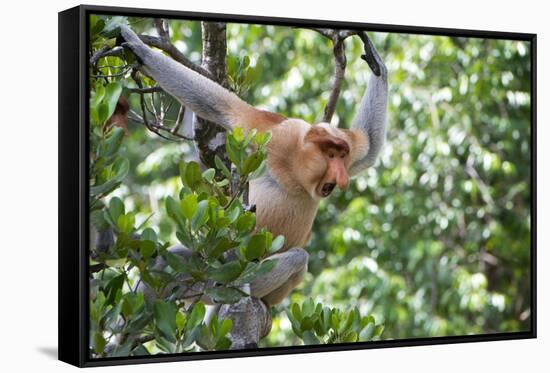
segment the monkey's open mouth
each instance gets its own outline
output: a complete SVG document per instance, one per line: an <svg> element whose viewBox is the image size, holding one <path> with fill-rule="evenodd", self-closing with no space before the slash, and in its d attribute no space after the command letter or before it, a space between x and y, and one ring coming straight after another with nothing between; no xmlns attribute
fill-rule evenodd
<svg viewBox="0 0 550 373"><path fill-rule="evenodd" d="M324 197L326 197L330 195L334 189L336 185L336 183L324 183L321 189L321 195Z"/></svg>

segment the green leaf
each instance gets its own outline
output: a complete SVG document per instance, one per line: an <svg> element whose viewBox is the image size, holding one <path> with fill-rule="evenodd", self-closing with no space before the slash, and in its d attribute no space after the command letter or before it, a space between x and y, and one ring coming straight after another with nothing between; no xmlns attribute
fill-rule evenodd
<svg viewBox="0 0 550 373"><path fill-rule="evenodd" d="M93 343L93 347L96 354L102 354L106 345L106 341L100 332L95 332L94 334Z"/></svg>
<svg viewBox="0 0 550 373"><path fill-rule="evenodd" d="M167 251L164 255L165 258L169 266L177 272L180 273L187 273L191 272L191 269L188 263L187 263L179 256L171 252Z"/></svg>
<svg viewBox="0 0 550 373"><path fill-rule="evenodd" d="M248 267L242 273L236 282L239 284L251 283L253 281L258 277L262 276L270 272L275 266L278 260L276 259L267 259L259 263L250 263Z"/></svg>
<svg viewBox="0 0 550 373"><path fill-rule="evenodd" d="M247 175L253 172L258 169L258 168L261 164L264 158L263 154L259 152L253 152L245 161L243 167L242 173L243 175Z"/></svg>
<svg viewBox="0 0 550 373"><path fill-rule="evenodd" d="M267 164L265 160L265 158L261 163L259 167L259 168L249 175L249 180L253 180L258 178L265 174L265 173L267 169Z"/></svg>
<svg viewBox="0 0 550 373"><path fill-rule="evenodd" d="M186 314L182 312L178 312L176 315L176 325L178 333L178 335L182 335L183 333L184 328L186 324L187 319Z"/></svg>
<svg viewBox="0 0 550 373"><path fill-rule="evenodd" d="M289 309L287 309L286 312L288 319L290 320L293 332L299 337L302 338L302 333L300 327L300 322L297 320Z"/></svg>
<svg viewBox="0 0 550 373"><path fill-rule="evenodd" d="M124 283L125 277L123 273L112 278L108 283L105 288L105 293L106 297L105 304L108 305L115 303L115 299L117 295L117 294L122 288Z"/></svg>
<svg viewBox="0 0 550 373"><path fill-rule="evenodd" d="M360 333L359 335L359 339L362 341L367 341L371 340L373 336L375 331L375 327L374 323L369 323Z"/></svg>
<svg viewBox="0 0 550 373"><path fill-rule="evenodd" d="M110 39L116 37L120 32L120 28L121 24L127 24L127 17L123 16L114 16L107 20L107 21L103 29L100 33L100 35L107 39Z"/></svg>
<svg viewBox="0 0 550 373"><path fill-rule="evenodd" d="M129 340L127 341L121 345L117 345L113 351L109 354L109 357L128 357L133 346L134 341L133 340Z"/></svg>
<svg viewBox="0 0 550 373"><path fill-rule="evenodd" d="M272 136L271 130L266 132L261 132L256 135L255 139L255 143L259 146L261 147L265 145L271 140Z"/></svg>
<svg viewBox="0 0 550 373"><path fill-rule="evenodd" d="M98 109L97 106L95 107L90 107L90 120L91 126L95 126L101 124L100 122Z"/></svg>
<svg viewBox="0 0 550 373"><path fill-rule="evenodd" d="M162 336L172 343L176 342L176 318L177 308L175 304L167 302L160 300L156 300L153 306L153 311L156 328L161 332Z"/></svg>
<svg viewBox="0 0 550 373"><path fill-rule="evenodd" d="M140 274L141 274L141 278L145 284L146 284L154 289L158 289L160 285L160 281L155 277L148 271L147 270L143 270Z"/></svg>
<svg viewBox="0 0 550 373"><path fill-rule="evenodd" d="M236 141L239 142L243 142L245 138L245 136L243 128L239 127L235 127L233 130L232 134Z"/></svg>
<svg viewBox="0 0 550 373"><path fill-rule="evenodd" d="M110 228L109 227L110 221L105 215L105 211L103 210L96 210L90 212L90 220L93 225L99 232L105 231Z"/></svg>
<svg viewBox="0 0 550 373"><path fill-rule="evenodd" d="M226 350L230 349L232 343L230 339L225 337L223 337L217 342L215 346L215 350L219 351L222 350Z"/></svg>
<svg viewBox="0 0 550 373"><path fill-rule="evenodd" d="M375 327L374 336L377 337L381 336L381 333L382 335L384 329L384 325L378 325Z"/></svg>
<svg viewBox="0 0 550 373"><path fill-rule="evenodd" d="M227 335L231 330L233 325L232 320L228 318L229 319L223 319L220 324L217 335L218 338L221 338Z"/></svg>
<svg viewBox="0 0 550 373"><path fill-rule="evenodd" d="M197 196L194 194L190 194L186 196L181 200L180 204L183 215L184 216L189 220L191 220L197 210L198 206Z"/></svg>
<svg viewBox="0 0 550 373"><path fill-rule="evenodd" d="M116 155L119 150L125 135L123 128L113 127L110 132L109 135L102 145L105 145L100 147L101 155L106 158L110 158Z"/></svg>
<svg viewBox="0 0 550 373"><path fill-rule="evenodd" d="M150 355L149 351L142 345L144 344L140 344L133 350L132 351L132 356L146 356Z"/></svg>
<svg viewBox="0 0 550 373"><path fill-rule="evenodd" d="M113 165L113 170L115 174L113 177L103 184L95 186L90 186L90 194L93 196L104 194L111 191L119 185L126 176L129 170L129 161L125 158L118 158Z"/></svg>
<svg viewBox="0 0 550 373"><path fill-rule="evenodd" d="M303 337L302 338L305 344L309 345L314 344L320 344L320 343L319 339L315 336L313 332L309 330L308 330L303 333Z"/></svg>
<svg viewBox="0 0 550 373"><path fill-rule="evenodd" d="M184 181L187 186L193 190L194 190L201 184L202 180L202 175L200 171L200 167L197 162L192 161L186 164L185 170Z"/></svg>
<svg viewBox="0 0 550 373"><path fill-rule="evenodd" d="M223 283L227 283L236 279L242 273L243 269L239 261L232 261L222 265L218 267L211 267L208 271L208 277L213 280L217 282Z"/></svg>
<svg viewBox="0 0 550 373"><path fill-rule="evenodd" d="M203 179L204 179L210 183L212 183L213 180L215 175L215 169L211 168L208 169L202 173L202 175Z"/></svg>
<svg viewBox="0 0 550 373"><path fill-rule="evenodd" d="M192 226L193 230L197 230L200 228L208 221L209 217L208 211L209 201L207 200L203 200L198 203L198 205L197 210L194 215L192 219Z"/></svg>
<svg viewBox="0 0 550 373"><path fill-rule="evenodd" d="M96 38L97 34L99 34L103 29L105 25L105 23L103 19L101 19L94 15L90 15L90 39L93 40Z"/></svg>
<svg viewBox="0 0 550 373"><path fill-rule="evenodd" d="M180 178L184 186L188 184L186 184L185 176L185 172L187 165L183 160L179 162L179 170Z"/></svg>
<svg viewBox="0 0 550 373"><path fill-rule="evenodd" d="M120 231L128 234L133 230L135 222L135 216L133 213L129 212L129 213L122 215L120 215L117 221L117 226Z"/></svg>
<svg viewBox="0 0 550 373"><path fill-rule="evenodd" d="M156 250L156 242L148 240L141 240L140 243L140 253L142 257L146 260L150 258Z"/></svg>
<svg viewBox="0 0 550 373"><path fill-rule="evenodd" d="M157 235L155 231L151 228L147 228L143 230L140 237L142 240L146 240L150 241L157 242Z"/></svg>
<svg viewBox="0 0 550 373"><path fill-rule="evenodd" d="M206 311L205 306L203 303L199 302L200 303L195 304L188 319L186 327L187 330L190 331L201 324L204 318L205 314Z"/></svg>
<svg viewBox="0 0 550 373"><path fill-rule="evenodd" d="M208 252L208 256L214 259L218 258L221 255L228 250L237 246L238 246L239 242L230 240L228 237L224 236L214 245L213 245L211 249L209 247Z"/></svg>
<svg viewBox="0 0 550 373"><path fill-rule="evenodd" d="M308 316L306 316L302 319L301 324L301 330L305 332L305 331L313 329L314 324L314 320L310 317Z"/></svg>
<svg viewBox="0 0 550 373"><path fill-rule="evenodd" d="M278 235L273 241L270 249L270 253L274 253L280 250L284 245L285 240L284 236L280 235Z"/></svg>
<svg viewBox="0 0 550 373"><path fill-rule="evenodd" d="M352 331L350 332L345 334L342 341L346 343L357 342L358 340L358 336L356 332Z"/></svg>
<svg viewBox="0 0 550 373"><path fill-rule="evenodd" d="M293 303L291 307L291 310L292 314L297 321L300 322L301 322L302 318L302 313L300 307L297 303Z"/></svg>
<svg viewBox="0 0 550 373"><path fill-rule="evenodd" d="M230 222L230 223L234 223L241 213L241 209L237 206L233 206L229 211L227 216Z"/></svg>
<svg viewBox="0 0 550 373"><path fill-rule="evenodd" d="M114 112L121 93L122 93L122 87L119 83L115 82L110 82L105 88L105 96L104 101L107 104L108 112L107 118L110 118Z"/></svg>
<svg viewBox="0 0 550 373"><path fill-rule="evenodd" d="M242 68L245 69L249 67L250 63L250 57L247 55L245 55L242 60Z"/></svg>
<svg viewBox="0 0 550 373"><path fill-rule="evenodd" d="M168 216L169 216L178 224L179 228L183 230L185 226L184 223L183 216L181 212L181 209L177 202L170 196L168 196L165 201L166 209Z"/></svg>
<svg viewBox="0 0 550 373"><path fill-rule="evenodd" d="M304 315L310 315L314 312L315 306L312 298L308 298L303 302L302 307L302 312Z"/></svg>
<svg viewBox="0 0 550 373"><path fill-rule="evenodd" d="M126 319L131 317L144 303L144 298L143 293L136 294L132 292L128 293L124 295L122 303L122 312Z"/></svg>
<svg viewBox="0 0 550 373"><path fill-rule="evenodd" d="M332 312L330 308L325 306L322 310L322 313L320 322L322 322L323 326L323 328L325 331L329 329L331 326L331 318Z"/></svg>
<svg viewBox="0 0 550 373"><path fill-rule="evenodd" d="M331 327L336 331L338 330L340 322L340 320L336 312L334 310L331 312L330 323Z"/></svg>
<svg viewBox="0 0 550 373"><path fill-rule="evenodd" d="M214 159L216 166L227 179L231 179L231 174L229 170L225 165L221 159L216 155L215 155Z"/></svg>
<svg viewBox="0 0 550 373"><path fill-rule="evenodd" d="M255 227L256 221L254 213L246 212L240 216L237 221L235 227L239 232L240 233L246 233L250 231Z"/></svg>
<svg viewBox="0 0 550 373"><path fill-rule="evenodd" d="M107 120L109 117L109 107L107 103L106 102L102 102L98 104L97 109L98 117L98 121L101 125L102 124L107 121Z"/></svg>
<svg viewBox="0 0 550 373"><path fill-rule="evenodd" d="M246 154L246 150L238 143L234 136L228 135L226 143L226 151L227 155L230 160L236 167L240 174L242 167L243 158Z"/></svg>
<svg viewBox="0 0 550 373"><path fill-rule="evenodd" d="M249 242L246 248L245 253L246 259L250 261L257 259L263 256L267 248L267 241L266 234L261 233L259 234L255 234L251 237Z"/></svg>
<svg viewBox="0 0 550 373"><path fill-rule="evenodd" d="M238 302L242 297L247 296L240 291L234 288L218 287L213 287L215 288L210 288L205 291L205 294L211 298L217 303L230 304Z"/></svg>
<svg viewBox="0 0 550 373"><path fill-rule="evenodd" d="M343 334L350 329L352 325L355 318L355 310L352 309L348 314L348 316L345 323L340 326L340 330L337 331L341 334Z"/></svg>
<svg viewBox="0 0 550 373"><path fill-rule="evenodd" d="M194 245L194 240L191 234L185 229L177 231L176 232L176 236L181 243L186 247L193 247Z"/></svg>
<svg viewBox="0 0 550 373"><path fill-rule="evenodd" d="M94 91L90 101L90 107L96 108L103 99L105 95L105 88L102 83L98 81L95 86L95 91Z"/></svg>
<svg viewBox="0 0 550 373"><path fill-rule="evenodd" d="M116 222L121 215L125 214L125 207L123 203L120 198L116 197L113 197L109 202L109 213L111 218Z"/></svg>

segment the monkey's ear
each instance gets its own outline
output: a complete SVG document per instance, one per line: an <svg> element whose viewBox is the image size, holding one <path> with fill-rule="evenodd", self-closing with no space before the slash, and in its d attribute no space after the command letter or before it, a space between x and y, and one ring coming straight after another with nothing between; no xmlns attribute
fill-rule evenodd
<svg viewBox="0 0 550 373"><path fill-rule="evenodd" d="M309 142L316 144L324 151L331 148L349 153L350 151L350 144L345 140L329 133L326 129L316 126L312 126L304 137L304 141Z"/></svg>

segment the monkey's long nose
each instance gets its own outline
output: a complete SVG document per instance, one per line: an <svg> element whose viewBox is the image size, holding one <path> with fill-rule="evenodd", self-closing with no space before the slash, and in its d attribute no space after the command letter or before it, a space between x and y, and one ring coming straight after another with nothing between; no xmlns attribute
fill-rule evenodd
<svg viewBox="0 0 550 373"><path fill-rule="evenodd" d="M336 178L336 183L341 190L346 190L349 184L349 178L347 174L344 170L341 170L337 173Z"/></svg>

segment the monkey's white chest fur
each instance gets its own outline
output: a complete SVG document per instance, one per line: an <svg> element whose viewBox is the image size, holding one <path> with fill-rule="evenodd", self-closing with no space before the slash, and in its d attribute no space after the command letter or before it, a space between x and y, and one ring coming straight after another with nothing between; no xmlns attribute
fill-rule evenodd
<svg viewBox="0 0 550 373"><path fill-rule="evenodd" d="M269 174L250 182L250 204L256 204L256 224L257 228L266 227L275 237L282 234L285 238L284 250L294 247L304 247L309 239L313 222L316 214L319 203L307 195L303 196L297 195L291 195L282 188L272 176Z"/></svg>

